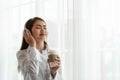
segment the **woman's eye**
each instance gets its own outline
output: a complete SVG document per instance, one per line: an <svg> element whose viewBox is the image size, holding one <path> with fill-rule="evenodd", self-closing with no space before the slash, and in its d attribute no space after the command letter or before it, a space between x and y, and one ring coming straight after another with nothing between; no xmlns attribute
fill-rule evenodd
<svg viewBox="0 0 120 80"><path fill-rule="evenodd" d="M42 29L40 27L36 27L36 29Z"/></svg>
<svg viewBox="0 0 120 80"><path fill-rule="evenodd" d="M45 30L48 28L44 27Z"/></svg>

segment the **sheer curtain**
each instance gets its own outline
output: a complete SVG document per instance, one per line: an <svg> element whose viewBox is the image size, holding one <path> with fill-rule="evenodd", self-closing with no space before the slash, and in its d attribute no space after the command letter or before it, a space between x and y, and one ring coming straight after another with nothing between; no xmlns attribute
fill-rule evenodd
<svg viewBox="0 0 120 80"><path fill-rule="evenodd" d="M74 64L74 80L119 80L120 78L120 43L120 26L120 5L119 7L120 1L118 0L74 0L74 10L73 8L74 21L73 34L74 38L73 42L74 46L73 50L74 54L74 60L73 58Z"/></svg>
<svg viewBox="0 0 120 80"><path fill-rule="evenodd" d="M25 22L30 18L35 17L33 16L38 16L44 19L46 19L45 20L47 24L49 34L47 40L50 48L54 48L59 51L62 57L63 73L66 80L67 73L66 75L65 73L67 68L65 66L66 61L67 61L65 57L66 57L67 53L71 54L71 52L69 52L67 44L68 44L67 39L68 39L67 35L67 27L68 29L67 20L67 0L10 0L12 1L6 0L1 0L0 3L0 23L1 21L0 32L1 37L0 44L1 44L0 49L1 49L0 52L0 76L1 80L21 80L21 78L18 73L17 68L17 64L16 53L20 48L22 39L22 35L24 27Z"/></svg>

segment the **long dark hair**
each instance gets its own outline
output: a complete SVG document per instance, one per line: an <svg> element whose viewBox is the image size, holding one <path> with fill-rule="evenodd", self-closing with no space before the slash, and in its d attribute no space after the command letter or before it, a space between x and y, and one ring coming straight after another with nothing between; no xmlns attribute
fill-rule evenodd
<svg viewBox="0 0 120 80"><path fill-rule="evenodd" d="M40 20L46 23L42 18L38 17L36 17L29 19L25 24L25 26L23 27L27 28L31 33L31 30L33 26L34 23L38 20ZM27 49L29 45L25 40L23 36L22 44L20 50ZM47 46L47 42L45 40L44 42L45 46L44 44L44 48L45 50Z"/></svg>

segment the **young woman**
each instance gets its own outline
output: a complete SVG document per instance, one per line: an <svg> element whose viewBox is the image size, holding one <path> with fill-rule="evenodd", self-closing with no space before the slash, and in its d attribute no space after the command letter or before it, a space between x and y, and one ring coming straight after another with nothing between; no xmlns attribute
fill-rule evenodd
<svg viewBox="0 0 120 80"><path fill-rule="evenodd" d="M49 51L48 46L46 40L46 38L48 34L46 25L45 21L42 18L36 17L33 18L28 20L25 25L25 29L23 35L23 40L21 48L17 53L18 64L18 68L21 72L23 76L24 80L63 80L62 75L61 69L60 64L61 66L61 60L59 59L55 60L57 61L57 63L56 67L50 68L49 66L49 62L47 61L48 57L48 53Z"/></svg>

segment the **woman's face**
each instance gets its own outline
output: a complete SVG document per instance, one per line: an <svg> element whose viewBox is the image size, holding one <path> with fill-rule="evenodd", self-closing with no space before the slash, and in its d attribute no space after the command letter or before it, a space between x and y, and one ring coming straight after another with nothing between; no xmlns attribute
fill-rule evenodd
<svg viewBox="0 0 120 80"><path fill-rule="evenodd" d="M45 41L47 34L48 34L45 22L40 20L37 20L33 25L31 32L32 30L32 34L36 41L41 41L39 40Z"/></svg>

